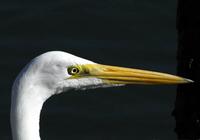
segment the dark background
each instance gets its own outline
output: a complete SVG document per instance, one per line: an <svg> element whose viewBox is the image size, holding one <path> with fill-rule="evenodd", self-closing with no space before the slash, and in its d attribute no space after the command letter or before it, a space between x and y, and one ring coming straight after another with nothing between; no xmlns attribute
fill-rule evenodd
<svg viewBox="0 0 200 140"><path fill-rule="evenodd" d="M159 71L176 74L176 32L175 27L176 1L172 0L165 1L155 0L62 0L55 1L51 0L46 1L32 0L1 0L0 3L0 95L0 140L11 140L11 135L9 121L9 115L11 88L13 81L22 67L34 57L44 52L51 50L61 50L101 63L146 69ZM171 113L174 106L176 86L149 86L136 85L130 86L82 91L71 91L58 96L54 96L46 102L42 111L41 120L41 138L47 140L63 140L67 139L72 140L130 140L134 139L139 140L175 140L176 136L174 132L175 123Z"/></svg>

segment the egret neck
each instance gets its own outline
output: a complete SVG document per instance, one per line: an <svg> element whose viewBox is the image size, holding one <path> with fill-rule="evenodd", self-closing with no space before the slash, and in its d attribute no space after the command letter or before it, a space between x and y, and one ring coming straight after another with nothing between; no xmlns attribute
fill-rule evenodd
<svg viewBox="0 0 200 140"><path fill-rule="evenodd" d="M31 81L31 79L27 80L26 77L25 78L21 78L18 82L14 82L19 84L16 85L15 83L14 87L15 91L14 89L12 94L11 115L11 124L12 130L13 140L40 140L39 126L40 114L43 104L50 96L51 95L48 90L41 87L40 87L32 81L32 83L26 81Z"/></svg>

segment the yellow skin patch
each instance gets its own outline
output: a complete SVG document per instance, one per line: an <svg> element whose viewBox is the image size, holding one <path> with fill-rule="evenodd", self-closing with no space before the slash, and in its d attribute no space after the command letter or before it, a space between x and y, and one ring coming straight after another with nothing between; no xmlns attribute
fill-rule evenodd
<svg viewBox="0 0 200 140"><path fill-rule="evenodd" d="M108 84L180 84L185 83L192 82L191 80L187 79L177 76L169 74L151 71L137 69L127 68L122 67L112 66L97 64L86 64L84 65L76 65L68 67L68 72L71 76L69 79L85 78L90 77L102 79L103 81L104 82Z"/></svg>

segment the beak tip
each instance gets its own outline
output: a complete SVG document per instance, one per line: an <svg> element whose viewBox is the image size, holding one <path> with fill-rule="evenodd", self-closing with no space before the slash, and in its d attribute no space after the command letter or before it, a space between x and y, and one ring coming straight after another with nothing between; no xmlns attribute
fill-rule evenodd
<svg viewBox="0 0 200 140"><path fill-rule="evenodd" d="M184 78L186 79L184 79L186 83L193 83L194 81L190 79Z"/></svg>

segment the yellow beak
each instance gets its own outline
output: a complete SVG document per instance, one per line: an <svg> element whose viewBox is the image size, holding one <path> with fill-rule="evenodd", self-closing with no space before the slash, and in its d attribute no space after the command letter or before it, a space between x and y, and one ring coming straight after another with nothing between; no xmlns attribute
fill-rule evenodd
<svg viewBox="0 0 200 140"><path fill-rule="evenodd" d="M112 66L97 64L85 64L83 70L84 68L84 72L83 75L90 77L94 77L102 79L105 82L111 84L180 84L193 82L193 81L188 79L173 75L169 74L151 71L137 69L127 68L122 67Z"/></svg>

